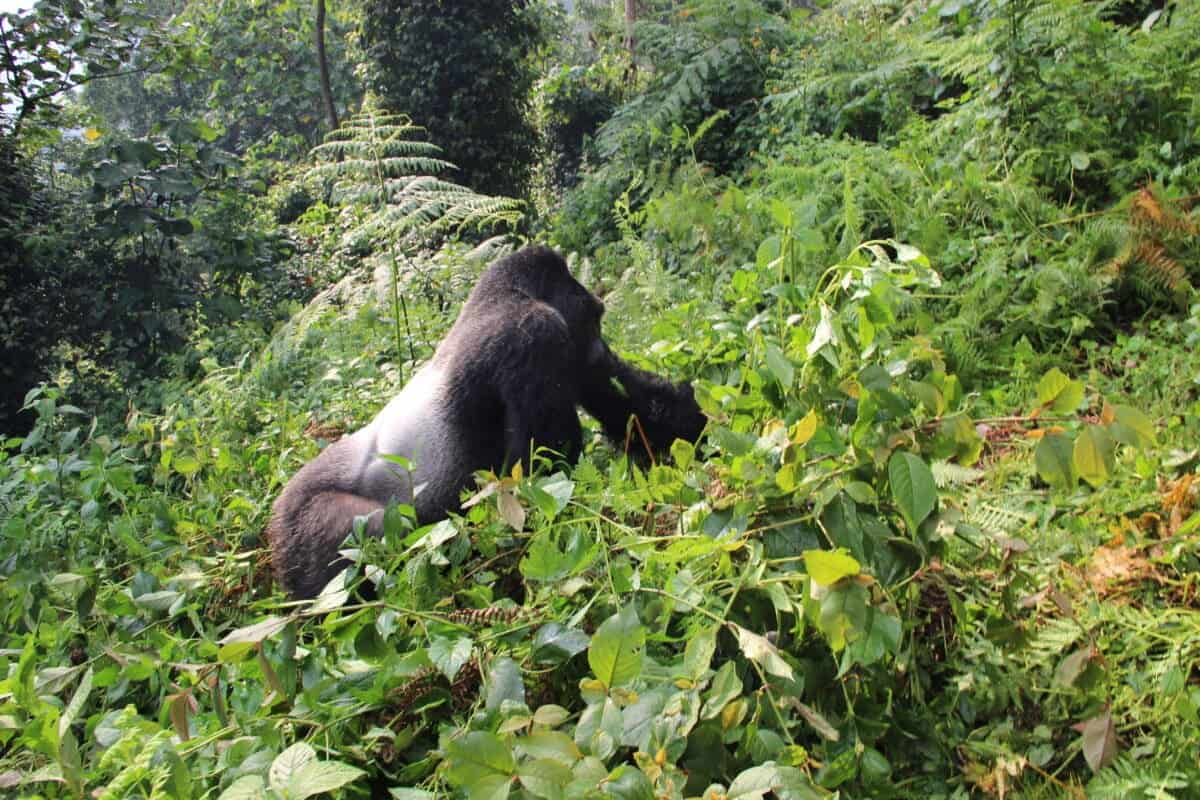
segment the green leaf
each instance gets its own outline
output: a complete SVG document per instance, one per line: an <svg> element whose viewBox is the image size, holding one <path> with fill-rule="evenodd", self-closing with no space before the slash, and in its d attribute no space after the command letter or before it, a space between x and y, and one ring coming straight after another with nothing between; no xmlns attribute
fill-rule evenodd
<svg viewBox="0 0 1200 800"><path fill-rule="evenodd" d="M316 754L312 747L305 743L299 742L286 749L275 758L269 769L269 782L272 789L276 791L282 791L291 785L293 776L297 774L304 765L316 760Z"/></svg>
<svg viewBox="0 0 1200 800"><path fill-rule="evenodd" d="M653 786L647 776L635 767L627 764L617 767L608 777L601 787L604 794L623 800L654 800Z"/></svg>
<svg viewBox="0 0 1200 800"><path fill-rule="evenodd" d="M336 761L320 761L314 760L306 763L296 771L285 790L288 797L299 800L319 794L331 792L356 780L365 774L364 770Z"/></svg>
<svg viewBox="0 0 1200 800"><path fill-rule="evenodd" d="M675 464L680 470L686 471L693 462L695 457L695 446L690 442L680 439L675 439L670 448L670 453Z"/></svg>
<svg viewBox="0 0 1200 800"><path fill-rule="evenodd" d="M736 776L725 795L730 800L761 800L780 783L778 767L772 762L747 769Z"/></svg>
<svg viewBox="0 0 1200 800"><path fill-rule="evenodd" d="M446 748L446 777L455 786L465 786L478 783L483 778L494 777L511 778L515 767L515 762L511 750L507 744L493 733L482 731L474 731L451 741Z"/></svg>
<svg viewBox="0 0 1200 800"><path fill-rule="evenodd" d="M628 605L604 622L593 635L588 654L588 661L594 675L609 689L624 685L638 676L642 667L642 649L644 645L646 632L638 619L636 611L632 605Z"/></svg>
<svg viewBox="0 0 1200 800"><path fill-rule="evenodd" d="M265 797L265 783L260 775L244 775L237 779L219 796L218 800L258 800Z"/></svg>
<svg viewBox="0 0 1200 800"><path fill-rule="evenodd" d="M571 782L573 775L569 766L551 759L539 759L523 763L518 770L518 776L523 787L534 796L542 798L560 798L565 787Z"/></svg>
<svg viewBox="0 0 1200 800"><path fill-rule="evenodd" d="M704 628L692 634L688 639L685 649L683 663L683 674L695 681L701 679L708 670L716 650L718 627L713 625Z"/></svg>
<svg viewBox="0 0 1200 800"><path fill-rule="evenodd" d="M270 638L285 628L290 621L289 618L272 616L255 624L234 630L219 641L221 646L217 656L221 662L234 662L239 661L250 653L258 643Z"/></svg>
<svg viewBox="0 0 1200 800"><path fill-rule="evenodd" d="M461 667L471 659L473 648L473 640L469 637L464 636L453 639L442 637L434 638L428 649L430 660L448 680L453 681Z"/></svg>
<svg viewBox="0 0 1200 800"><path fill-rule="evenodd" d="M527 736L516 739L515 746L519 753L533 759L549 759L568 766L572 765L582 757L582 753L570 736L558 731L540 731Z"/></svg>
<svg viewBox="0 0 1200 800"><path fill-rule="evenodd" d="M1051 368L1038 383L1038 401L1041 406L1050 406L1055 413L1064 414L1073 413L1083 401L1084 387L1082 382L1072 380L1056 368Z"/></svg>
<svg viewBox="0 0 1200 800"><path fill-rule="evenodd" d="M780 384L784 390L790 389L794 380L794 367L780 349L773 344L767 343L765 355L767 365L771 373Z"/></svg>
<svg viewBox="0 0 1200 800"><path fill-rule="evenodd" d="M818 586L827 587L832 586L844 578L859 574L861 570L861 564L844 550L840 549L836 551L813 550L804 551L803 555L807 573Z"/></svg>
<svg viewBox="0 0 1200 800"><path fill-rule="evenodd" d="M1146 415L1137 409L1124 405L1114 405L1113 409L1117 422L1133 433L1132 441L1122 438L1126 443L1144 450L1154 445L1157 440L1154 424Z"/></svg>
<svg viewBox="0 0 1200 800"><path fill-rule="evenodd" d="M818 619L818 626L828 639L832 651L839 652L845 648L847 644L858 639L865 631L869 616L866 592L863 587L852 583L831 589L828 594L821 598Z"/></svg>
<svg viewBox="0 0 1200 800"><path fill-rule="evenodd" d="M1035 449L1035 464L1039 475L1048 485L1061 490L1069 490L1074 487L1077 476L1074 465L1072 451L1072 441L1065 434L1051 433L1042 437Z"/></svg>
<svg viewBox="0 0 1200 800"><path fill-rule="evenodd" d="M761 270L767 270L781 256L781 239L777 236L769 236L761 242L757 249L756 256L756 265Z"/></svg>
<svg viewBox="0 0 1200 800"><path fill-rule="evenodd" d="M489 711L498 711L503 701L507 700L522 704L525 704L525 691L520 668L512 658L507 656L502 656L493 661L487 675L487 692L485 708Z"/></svg>
<svg viewBox="0 0 1200 800"><path fill-rule="evenodd" d="M540 628L535 634L532 647L534 658L539 663L549 663L556 664L564 662L587 648L591 639L583 632L576 629L565 627L558 623L551 622Z"/></svg>
<svg viewBox="0 0 1200 800"><path fill-rule="evenodd" d="M714 676L705 696L704 704L700 713L701 719L711 719L716 717L728 703L740 696L743 688L743 683L737 673L736 663L732 660L727 660L721 667Z"/></svg>
<svg viewBox="0 0 1200 800"><path fill-rule="evenodd" d="M911 533L915 534L920 525L932 512L936 504L937 496L936 485L930 468L920 457L905 451L896 451L889 460L888 467L889 480L892 496L909 526Z"/></svg>
<svg viewBox="0 0 1200 800"><path fill-rule="evenodd" d="M1111 474L1115 465L1114 443L1106 430L1098 425L1087 425L1078 433L1073 450L1073 463L1076 470L1081 477L1094 487L1098 487L1106 481Z"/></svg>

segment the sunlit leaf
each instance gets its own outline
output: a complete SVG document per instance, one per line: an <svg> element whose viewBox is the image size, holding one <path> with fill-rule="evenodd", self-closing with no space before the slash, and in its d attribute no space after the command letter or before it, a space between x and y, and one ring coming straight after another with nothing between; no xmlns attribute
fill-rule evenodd
<svg viewBox="0 0 1200 800"><path fill-rule="evenodd" d="M594 675L609 689L624 685L639 675L642 667L642 650L644 646L646 633L638 618L633 605L627 605L600 625L593 636L588 653L588 661Z"/></svg>
<svg viewBox="0 0 1200 800"><path fill-rule="evenodd" d="M1094 487L1098 487L1106 481L1111 474L1115 465L1114 443L1106 430L1100 425L1087 425L1078 434L1073 449L1073 465L1080 476Z"/></svg>
<svg viewBox="0 0 1200 800"><path fill-rule="evenodd" d="M913 533L932 512L937 502L936 485L930 468L926 462L919 457L906 451L895 451L888 462L888 475L892 496Z"/></svg>
<svg viewBox="0 0 1200 800"><path fill-rule="evenodd" d="M832 586L844 578L859 574L861 570L861 564L845 551L840 549L836 551L814 550L805 551L803 555L807 572L814 582L821 586Z"/></svg>

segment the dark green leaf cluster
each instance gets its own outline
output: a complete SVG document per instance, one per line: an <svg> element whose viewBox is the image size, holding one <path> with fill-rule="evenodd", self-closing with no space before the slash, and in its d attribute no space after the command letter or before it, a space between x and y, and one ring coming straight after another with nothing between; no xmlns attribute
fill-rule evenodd
<svg viewBox="0 0 1200 800"><path fill-rule="evenodd" d="M542 44L538 12L532 4L510 0L476 0L469 2L370 0L365 3L358 36L369 66L367 87L379 97L383 106L407 115L424 128L461 172L454 179L480 193L521 197L526 191L538 139L528 117L530 94L535 78L531 57Z"/></svg>

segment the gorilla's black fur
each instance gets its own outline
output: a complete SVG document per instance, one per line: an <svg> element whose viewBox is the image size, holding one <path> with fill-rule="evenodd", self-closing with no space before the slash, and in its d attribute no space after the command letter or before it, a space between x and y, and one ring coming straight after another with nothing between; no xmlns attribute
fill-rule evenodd
<svg viewBox="0 0 1200 800"><path fill-rule="evenodd" d="M381 533L382 511L390 501L412 502L420 523L434 522L459 507L460 491L471 485L474 472L528 461L533 446L547 446L573 461L581 449L582 429L575 409L580 404L597 419L611 438L624 441L630 417L635 416L652 448L663 451L677 438L696 441L706 424L688 384L676 384L622 362L599 336L603 304L571 276L563 258L546 247L529 247L494 263L481 276L452 327L431 359L366 427L329 446L290 480L274 505L268 533L278 580L295 597L313 597L343 565L336 554L357 516L368 515L368 533ZM378 455L400 455L415 463L411 473Z"/></svg>

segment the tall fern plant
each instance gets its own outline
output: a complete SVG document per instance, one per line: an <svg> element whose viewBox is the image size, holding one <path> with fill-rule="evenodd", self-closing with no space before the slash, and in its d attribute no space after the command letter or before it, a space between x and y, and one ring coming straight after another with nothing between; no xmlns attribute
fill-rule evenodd
<svg viewBox="0 0 1200 800"><path fill-rule="evenodd" d="M440 147L416 138L423 129L413 124L409 117L368 106L330 133L311 153L317 162L306 175L332 184L334 201L361 209L356 222L346 233L347 240L370 242L374 248L387 254L391 269L391 302L397 353L402 351L401 317L409 342L410 358L416 360L406 301L400 290L400 262L419 249L463 232L495 231L514 228L522 214L519 200L479 194L467 187L436 177L456 167L439 157Z"/></svg>

